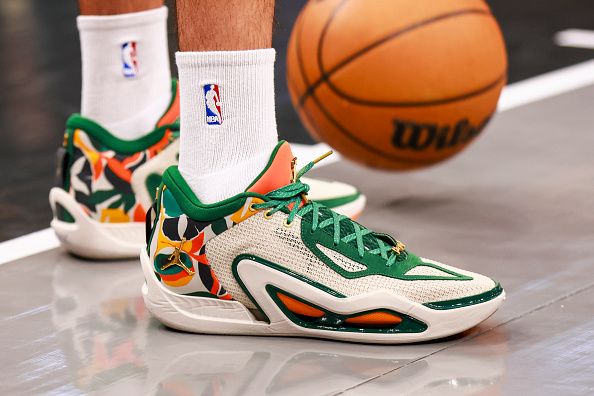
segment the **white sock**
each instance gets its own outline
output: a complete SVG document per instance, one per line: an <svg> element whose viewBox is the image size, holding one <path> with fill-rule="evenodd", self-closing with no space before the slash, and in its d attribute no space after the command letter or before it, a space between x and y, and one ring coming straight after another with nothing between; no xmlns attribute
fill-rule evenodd
<svg viewBox="0 0 594 396"><path fill-rule="evenodd" d="M134 139L146 134L154 129L155 125L166 109L171 99L171 76L169 62L167 34L167 7L140 12L105 16L77 16L77 23L80 36L82 60L82 89L81 114L99 123L117 137L127 140Z"/></svg>
<svg viewBox="0 0 594 396"><path fill-rule="evenodd" d="M275 52L273 48L243 51L191 52L176 52L176 61L179 73L180 90L181 123L179 171L200 200L206 203L213 203L242 192L264 168L278 140L276 125L274 94L274 68ZM207 101L212 109L207 108Z"/></svg>

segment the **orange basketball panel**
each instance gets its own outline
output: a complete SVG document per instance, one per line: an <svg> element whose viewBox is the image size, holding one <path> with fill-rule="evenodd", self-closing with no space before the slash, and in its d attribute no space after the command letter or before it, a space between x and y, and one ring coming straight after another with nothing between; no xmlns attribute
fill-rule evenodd
<svg viewBox="0 0 594 396"><path fill-rule="evenodd" d="M320 78L321 72L316 61L318 54L318 46L324 25L324 21L328 19L341 0L327 0L325 1L309 1L301 12L299 24L294 27L291 37L295 46L296 54L303 59L303 73L305 78L310 85Z"/></svg>
<svg viewBox="0 0 594 396"><path fill-rule="evenodd" d="M372 167L389 169L406 170L422 167L428 165L427 161L410 160L409 158L393 156L380 151L375 147L367 143L364 139L359 139L356 135L353 139L345 131L340 129L342 125L338 124L326 110L318 106L314 98L309 98L299 112L302 120L308 119L305 125L314 136L319 133L318 138L328 143L337 151L346 157L352 160Z"/></svg>
<svg viewBox="0 0 594 396"><path fill-rule="evenodd" d="M418 103L429 102L465 96L490 87L505 78L506 72L505 46L497 24L490 15L465 14L456 18L439 21L384 43L342 67L330 76L329 81L338 91L348 97L377 104Z"/></svg>
<svg viewBox="0 0 594 396"><path fill-rule="evenodd" d="M323 64L325 70L330 69L346 59L351 57L362 49L396 32L409 28L413 25L422 23L434 18L466 10L474 10L486 12L490 12L488 6L481 0L375 0L351 0L338 3L338 7L332 14L322 9L324 1L310 1L304 11L304 20L311 21L307 26L327 25L325 36L321 45L324 53ZM345 32L349 34L345 41Z"/></svg>
<svg viewBox="0 0 594 396"><path fill-rule="evenodd" d="M506 81L506 57L504 43L499 28L483 0L421 0L414 2L404 0L374 1L372 8L369 2L360 0L337 1L310 1L300 16L291 38L288 56L288 75L291 98L308 131L316 138L325 141L348 158L375 167L403 170L417 168L433 164L455 155L474 140L494 112L500 92ZM329 73L320 78L320 66Z"/></svg>
<svg viewBox="0 0 594 396"><path fill-rule="evenodd" d="M300 60L297 55L297 47L296 45L297 35L293 33L290 37L287 50L287 84L291 98L294 102L298 101L299 97L306 91L307 87L306 81L301 69ZM299 18L295 21L294 32L300 31L300 23L303 19L302 13Z"/></svg>
<svg viewBox="0 0 594 396"><path fill-rule="evenodd" d="M412 169L432 164L458 153L476 137L484 123L488 120L495 108L499 93L504 84L503 80L496 87L480 95L456 102L426 107L405 107L401 108L373 107L355 104L338 97L327 85L321 85L314 96L307 99L301 111L309 121L318 136L342 154L356 161L377 167L385 167L393 169Z"/></svg>

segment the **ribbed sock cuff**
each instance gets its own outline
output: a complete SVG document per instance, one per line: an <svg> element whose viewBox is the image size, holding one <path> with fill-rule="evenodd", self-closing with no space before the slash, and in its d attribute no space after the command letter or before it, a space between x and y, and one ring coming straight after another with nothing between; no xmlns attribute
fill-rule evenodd
<svg viewBox="0 0 594 396"><path fill-rule="evenodd" d="M151 24L166 20L168 15L168 9L165 5L158 8L139 12L111 15L79 15L77 18L77 26L79 30L110 30L124 27L126 28Z"/></svg>
<svg viewBox="0 0 594 396"><path fill-rule="evenodd" d="M193 69L199 69L203 67L236 66L251 65L274 64L276 52L272 47L267 49L263 49L236 51L216 51L194 52L176 52L176 63L178 67L183 67Z"/></svg>

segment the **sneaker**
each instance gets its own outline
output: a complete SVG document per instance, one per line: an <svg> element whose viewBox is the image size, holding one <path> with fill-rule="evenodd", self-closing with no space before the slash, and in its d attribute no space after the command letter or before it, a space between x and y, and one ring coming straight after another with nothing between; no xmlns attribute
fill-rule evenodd
<svg viewBox="0 0 594 396"><path fill-rule="evenodd" d="M149 311L164 324L173 328L192 332L222 334L300 336L375 343L397 343L414 342L448 336L472 327L489 317L502 303L505 294L499 284L487 277L416 256L407 250L403 244L388 235L371 231L358 223L308 198L308 187L300 177L313 167L313 161L296 174L292 168L295 162L289 145L281 141L273 152L267 166L243 193L214 204L202 204L186 183L175 165L165 171L156 202L147 219L147 248L141 251L141 262L145 278L142 293Z"/></svg>
<svg viewBox="0 0 594 396"><path fill-rule="evenodd" d="M137 258L139 249L144 246L144 222L147 210L153 203L155 192L161 181L161 176L166 168L177 162L179 151L179 99L176 80L172 80L173 98L167 110L156 124L154 130L143 137L132 141L118 139L96 122L74 113L67 121L63 147L59 151L57 186L50 191L50 202L54 216L51 225L62 244L69 252L85 258L106 259ZM343 214L354 217L358 216L364 207L366 198L352 186L343 183L309 180L314 187L311 197Z"/></svg>
<svg viewBox="0 0 594 396"><path fill-rule="evenodd" d="M57 186L51 189L49 198L54 217L51 225L62 244L69 252L83 257L103 259L131 258L138 255L138 246L142 246L144 231L143 225L147 210L151 205L155 192L161 181L161 175L167 167L176 162L179 149L178 139L179 133L179 98L177 90L177 81L173 79L172 86L173 93L171 103L152 131L139 139L127 141L117 138L100 125L90 119L74 114L67 120L63 146L58 152Z"/></svg>

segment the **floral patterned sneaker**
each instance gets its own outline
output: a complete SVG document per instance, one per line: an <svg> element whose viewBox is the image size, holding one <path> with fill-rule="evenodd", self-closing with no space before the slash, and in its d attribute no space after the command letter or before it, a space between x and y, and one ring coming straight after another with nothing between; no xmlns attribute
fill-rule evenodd
<svg viewBox="0 0 594 396"><path fill-rule="evenodd" d="M176 163L179 150L179 97L177 93L177 81L172 81L173 98L167 110L156 124L155 129L139 139L128 141L119 139L95 122L75 113L67 120L63 146L59 151L57 187L52 188L49 197L54 216L51 225L66 250L81 257L106 259L131 258L136 256L144 238L144 222L147 209L152 205L156 188L160 185L162 172L169 166Z"/></svg>
<svg viewBox="0 0 594 396"><path fill-rule="evenodd" d="M374 343L403 343L433 339L458 333L476 325L494 313L506 296L500 285L488 277L456 268L414 255L399 241L386 234L374 232L308 197L309 186L300 177L315 165L312 161L296 174L294 167L295 160L288 144L281 141L273 152L267 166L243 193L214 204L202 204L173 165L165 171L156 202L147 218L147 248L141 252L141 262L146 282L141 289L149 312L169 327L199 333L300 336Z"/></svg>

